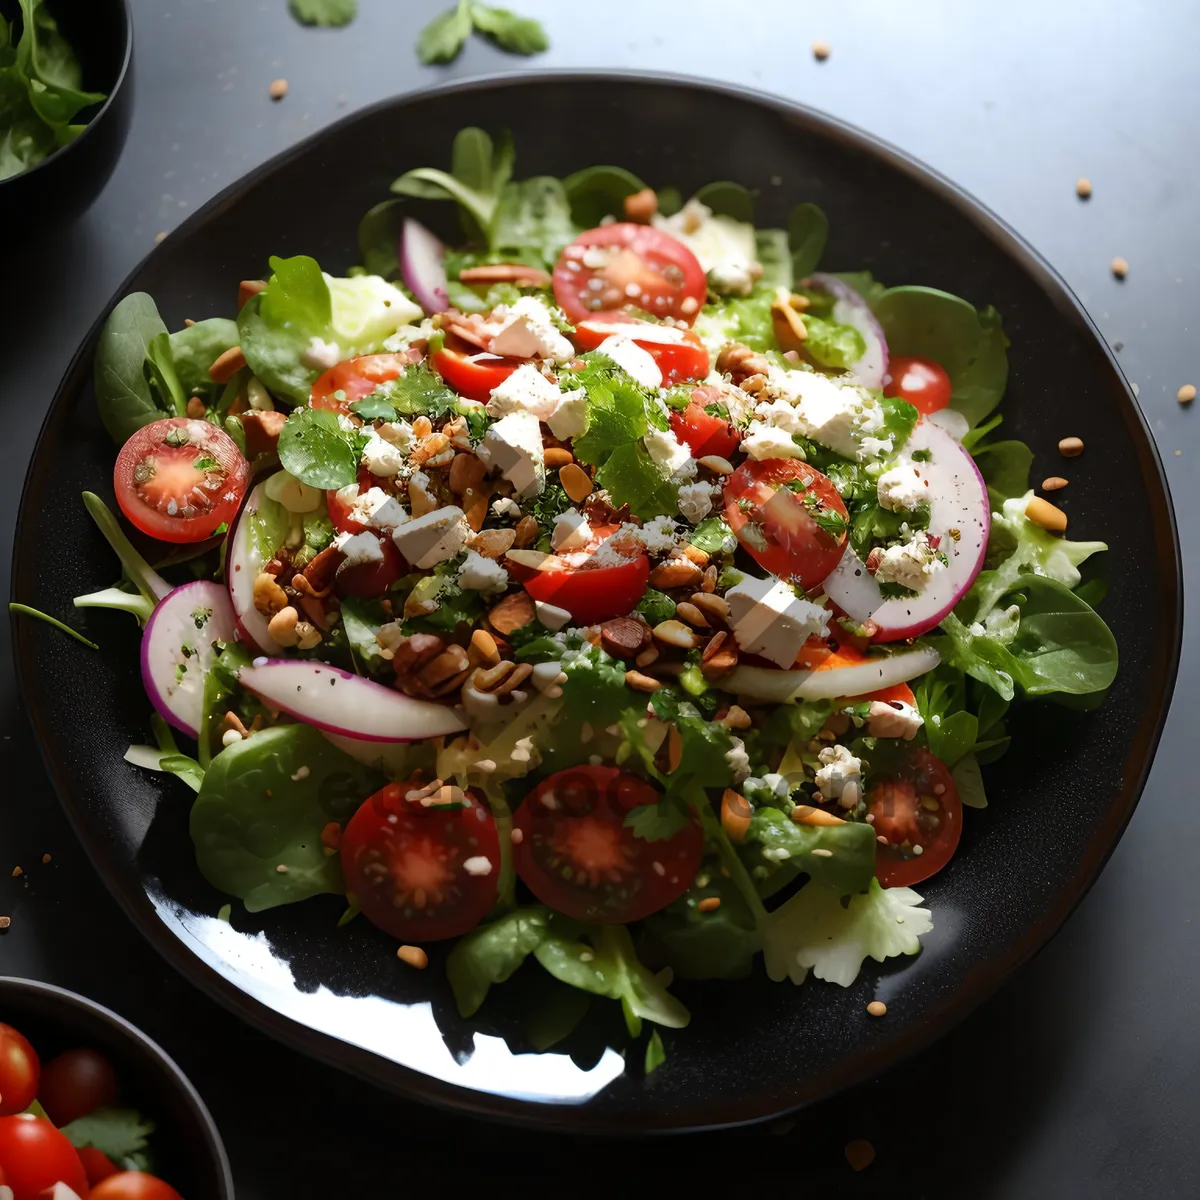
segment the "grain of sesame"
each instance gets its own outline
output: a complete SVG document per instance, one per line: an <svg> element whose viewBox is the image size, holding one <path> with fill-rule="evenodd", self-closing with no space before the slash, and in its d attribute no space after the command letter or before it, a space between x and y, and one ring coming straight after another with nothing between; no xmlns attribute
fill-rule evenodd
<svg viewBox="0 0 1200 1200"><path fill-rule="evenodd" d="M425 969L428 964L428 955L421 947L410 945L401 945L397 951L397 958L416 969Z"/></svg>
<svg viewBox="0 0 1200 1200"><path fill-rule="evenodd" d="M872 1163L875 1157L875 1150L872 1144L864 1139L856 1139L846 1144L844 1152L848 1164L856 1171L862 1171Z"/></svg>
<svg viewBox="0 0 1200 1200"><path fill-rule="evenodd" d="M1065 457L1075 457L1081 454L1084 449L1084 444L1081 438L1073 436L1061 439L1058 443L1058 450Z"/></svg>
<svg viewBox="0 0 1200 1200"><path fill-rule="evenodd" d="M269 86L269 94L271 99L275 101L280 101L288 94L288 81L283 78L279 78L272 81Z"/></svg>
<svg viewBox="0 0 1200 1200"><path fill-rule="evenodd" d="M288 867L284 864L278 864L275 869L277 873L284 874L288 872Z"/></svg>
<svg viewBox="0 0 1200 1200"><path fill-rule="evenodd" d="M1119 256L1112 259L1110 266L1111 274L1117 279L1122 280L1126 278L1129 268L1128 262L1123 258Z"/></svg>
<svg viewBox="0 0 1200 1200"><path fill-rule="evenodd" d="M1191 384L1186 384L1181 386L1178 390L1176 398L1180 404L1189 404L1195 400L1197 393L1197 389L1195 385Z"/></svg>
<svg viewBox="0 0 1200 1200"><path fill-rule="evenodd" d="M1090 180L1085 177L1081 177L1077 181L1075 190L1078 197L1082 199L1088 199L1092 194L1093 188Z"/></svg>
<svg viewBox="0 0 1200 1200"><path fill-rule="evenodd" d="M828 59L831 53L831 46L827 41L821 40L817 40L812 43L812 53L817 60L822 62Z"/></svg>
<svg viewBox="0 0 1200 1200"><path fill-rule="evenodd" d="M886 1015L887 1010L886 1005L881 1001L876 1000L869 1003L866 1010L870 1016L879 1017Z"/></svg>

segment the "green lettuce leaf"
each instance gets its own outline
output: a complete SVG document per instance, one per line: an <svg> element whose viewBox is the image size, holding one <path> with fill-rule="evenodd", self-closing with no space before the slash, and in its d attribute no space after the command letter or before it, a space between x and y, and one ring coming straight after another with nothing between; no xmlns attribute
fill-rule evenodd
<svg viewBox="0 0 1200 1200"><path fill-rule="evenodd" d="M548 935L550 912L543 906L532 906L512 911L487 924L478 926L457 940L448 957L446 971L460 1015L465 1018L472 1016L482 1005L492 985L506 982Z"/></svg>
<svg viewBox="0 0 1200 1200"><path fill-rule="evenodd" d="M226 318L209 318L170 334L169 343L172 360L179 384L186 395L203 395L218 388L209 374L209 368L223 352L239 344L237 322Z"/></svg>

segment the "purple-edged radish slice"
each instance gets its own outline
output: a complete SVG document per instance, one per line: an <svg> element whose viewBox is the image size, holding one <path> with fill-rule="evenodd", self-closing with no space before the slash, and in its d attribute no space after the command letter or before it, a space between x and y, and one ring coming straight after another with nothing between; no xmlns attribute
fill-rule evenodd
<svg viewBox="0 0 1200 1200"><path fill-rule="evenodd" d="M818 670L791 669L783 670L744 665L736 667L722 682L722 687L729 692L768 702L783 703L799 700L817 700L861 695L909 681L933 669L941 661L938 652L929 647L920 646L893 653L889 653L837 668Z"/></svg>
<svg viewBox="0 0 1200 1200"><path fill-rule="evenodd" d="M904 459L909 461L914 452L927 452L930 458L915 464L928 483L930 503L929 539L947 559L947 565L931 574L917 596L884 598L876 581L859 558L849 548L823 585L825 593L846 615L861 623L872 621L878 628L873 641L886 642L914 638L938 625L968 590L983 566L990 528L990 507L985 483L970 453L941 427L924 419L918 422L904 448Z"/></svg>
<svg viewBox="0 0 1200 1200"><path fill-rule="evenodd" d="M833 320L856 329L864 339L866 348L862 356L848 367L868 389L883 389L890 358L884 331L862 295L845 282L830 274L816 273L803 280L804 286L825 292L835 300L831 315Z"/></svg>
<svg viewBox="0 0 1200 1200"><path fill-rule="evenodd" d="M406 218L403 223L398 248L398 256L403 279L427 315L443 312L450 307L444 263L445 248L434 234L412 218Z"/></svg>
<svg viewBox="0 0 1200 1200"><path fill-rule="evenodd" d="M216 643L233 641L238 633L234 613L225 587L210 581L198 581L174 588L155 608L146 626L141 647L141 669L144 687L154 706L171 725L193 738L198 737L202 716L205 677L219 653Z"/></svg>
<svg viewBox="0 0 1200 1200"><path fill-rule="evenodd" d="M417 699L354 674L310 660L276 659L256 662L239 670L239 682L271 706L319 729L360 741L408 742L455 734L466 729L466 724L451 707Z"/></svg>
<svg viewBox="0 0 1200 1200"><path fill-rule="evenodd" d="M254 536L254 518L267 498L264 480L252 490L228 534L226 570L228 590L239 632L244 642L268 655L281 654L284 648L268 633L268 618L258 612L254 604L254 583L265 567L267 561Z"/></svg>

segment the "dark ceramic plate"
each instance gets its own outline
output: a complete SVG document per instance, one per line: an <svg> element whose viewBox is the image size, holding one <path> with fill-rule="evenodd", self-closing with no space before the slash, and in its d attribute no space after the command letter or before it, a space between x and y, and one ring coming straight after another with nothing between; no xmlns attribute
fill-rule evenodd
<svg viewBox="0 0 1200 1200"><path fill-rule="evenodd" d="M99 1051L114 1065L121 1088L120 1103L138 1110L154 1121L156 1129L150 1140L156 1173L184 1190L190 1200L232 1200L234 1189L227 1157L214 1121L194 1087L172 1059L155 1043L119 1015L82 996L46 983L0 976L0 1021L13 1026L29 1039L44 1064L60 1052L82 1046Z"/></svg>
<svg viewBox="0 0 1200 1200"><path fill-rule="evenodd" d="M128 913L167 960L219 1001L290 1045L393 1090L455 1108L581 1131L633 1131L711 1126L757 1120L828 1094L924 1046L981 1001L1053 934L1096 877L1127 821L1146 778L1171 695L1181 637L1181 583L1173 516L1162 470L1138 407L1103 341L1063 283L1013 233L948 183L887 147L811 111L733 89L620 75L573 74L479 82L389 102L344 120L262 167L204 207L150 255L121 289L153 293L168 324L229 312L239 279L261 275L267 254L311 254L333 271L354 263L356 221L407 167L447 163L452 134L464 124L511 127L521 175L566 173L593 163L621 163L652 182L689 190L715 179L734 179L760 191L759 221L779 226L797 200L817 201L831 217L828 269L869 269L887 283L926 283L999 308L1013 343L1005 429L1035 447L1035 479L1059 469L1056 442L1069 433L1087 437L1064 497L1075 537L1107 539L1111 590L1101 610L1118 635L1124 666L1119 685L1098 713L1077 713L1047 704L1025 706L1013 719L1015 751L987 772L991 808L970 814L953 864L924 887L937 923L918 959L867 969L848 991L813 981L799 990L755 976L737 984L676 986L695 1016L689 1030L668 1036L669 1062L647 1082L604 1042L606 1030L583 1031L566 1052L534 1056L503 1009L468 1024L456 1016L438 952L424 974L398 968L392 943L361 920L337 930L340 901L326 897L228 924L215 918L223 899L199 878L187 837L187 793L121 761L127 745L146 739L149 706L139 683L135 630L123 614L98 614L86 621L105 653L90 654L52 630L22 622L16 629L18 671L50 773L91 858ZM65 376L41 436L26 486L15 549L14 595L53 614L70 614L73 595L112 582L115 560L74 499L83 488L105 489L115 453L97 421L90 380L94 329ZM889 1003L885 1022L863 1016L875 996ZM1122 478L1121 504L1112 504L1113 470Z"/></svg>

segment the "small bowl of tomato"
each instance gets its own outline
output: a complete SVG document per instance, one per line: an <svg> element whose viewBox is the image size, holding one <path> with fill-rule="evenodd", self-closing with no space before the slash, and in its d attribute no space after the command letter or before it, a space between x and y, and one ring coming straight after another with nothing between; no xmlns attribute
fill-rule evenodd
<svg viewBox="0 0 1200 1200"><path fill-rule="evenodd" d="M235 1194L228 1160L215 1123L198 1093L172 1059L142 1032L115 1013L75 993L38 981L0 976L0 1184L10 1189L12 1200L68 1200L72 1192L82 1200L230 1200Z"/></svg>

